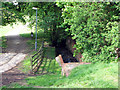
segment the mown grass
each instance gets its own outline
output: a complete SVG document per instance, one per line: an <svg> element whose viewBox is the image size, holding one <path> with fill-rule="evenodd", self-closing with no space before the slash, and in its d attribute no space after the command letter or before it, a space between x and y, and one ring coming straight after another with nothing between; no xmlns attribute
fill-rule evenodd
<svg viewBox="0 0 120 90"><path fill-rule="evenodd" d="M45 47L44 49L45 53L44 54L44 58L41 66L38 73L47 73L52 72L53 73L61 70L61 69L58 64L55 60L55 48L49 47ZM31 52L29 56L27 56L23 62L23 66L19 69L21 70L25 73L28 73L31 69L31 64L32 54L33 56L36 52L37 51L32 51L34 52ZM44 72L41 72L42 71Z"/></svg>
<svg viewBox="0 0 120 90"><path fill-rule="evenodd" d="M108 63L110 64L104 63L98 63L87 65L82 65L78 67L77 67L71 71L71 73L68 77L62 76L61 75L61 68L55 60L56 59L53 59L51 63L48 61L50 61L50 57L54 57L54 55L55 51L50 48L46 47L45 50L46 50L45 57L48 57L47 60L48 64L47 62L46 67L43 66L45 65L45 61L44 59L43 64L40 70L42 70L44 67L44 70L46 70L47 72L48 68L51 73L47 73L42 75L29 77L24 80L26 80L28 85L34 87L34 86L38 86L52 88L118 88L118 63ZM29 69L30 67L30 59L28 59L24 61L24 70L25 68ZM29 40L31 41L28 41L29 46L34 46L34 40ZM49 63L52 64L51 65L49 68ZM33 54L36 52L31 53ZM42 40L41 37L40 39ZM39 44L41 44L40 42Z"/></svg>
<svg viewBox="0 0 120 90"><path fill-rule="evenodd" d="M35 54L36 52L37 54L37 52L40 48L44 39L45 42L48 40L46 35L45 35L43 31L39 31L38 33L37 44L37 51L33 50L35 49L35 33L34 32L34 37L32 38L31 37L30 34L31 33L24 33L19 35L26 38L31 38L28 42L27 40L27 43L29 47L33 52L31 52L29 56L27 56L23 62L23 64L22 68L20 68L23 72L27 72L30 71L31 67L31 58L32 60L31 56ZM48 71L53 72L55 71L52 69L53 70L49 69L53 67L51 67L54 63L55 65L55 48L49 47L45 47L44 49L45 53L43 62L39 71L43 70L46 71L44 70ZM49 61L51 64L52 65L49 65ZM46 66L46 68L43 67Z"/></svg>
<svg viewBox="0 0 120 90"><path fill-rule="evenodd" d="M22 86L18 84L12 86L15 88L19 88L31 86L28 88L38 86L42 87L53 88L118 88L118 63L98 63L87 65L81 65L78 67L74 68L71 72L71 74L67 77L61 75L61 68L55 60L54 57L55 59L54 53L55 55L55 50L53 48L49 47L45 47L44 50L46 51L45 56L46 59L44 59L43 63L40 69L41 70L43 70L44 67L44 71L50 71L47 73L45 73L41 75L37 76L32 76L25 79L27 83L27 86ZM31 68L30 69L31 64L30 61L31 57L28 56L23 62L23 66L22 71L25 72L29 71ZM41 44L42 40L45 40L42 35L44 35L43 32L41 32L39 37L42 37L38 39L38 50ZM35 40L33 39L32 39L27 42L31 49L34 49L34 44ZM22 36L26 37L30 37L30 35L25 34ZM30 54L33 55L36 53L35 51ZM47 58L47 62L46 64L46 60Z"/></svg>
<svg viewBox="0 0 120 90"><path fill-rule="evenodd" d="M118 62L118 89L120 90L120 62Z"/></svg>
<svg viewBox="0 0 120 90"><path fill-rule="evenodd" d="M7 40L5 36L5 34L12 30L12 27L9 25L5 26L0 26L0 47L5 49L6 47L7 49L7 43L6 45Z"/></svg>
<svg viewBox="0 0 120 90"><path fill-rule="evenodd" d="M7 43L6 45L7 40L5 36L2 36L1 39L3 40L0 40L0 47L5 48L7 48Z"/></svg>
<svg viewBox="0 0 120 90"><path fill-rule="evenodd" d="M42 43L42 41L45 41L50 42L48 39L48 37L42 30L38 32L37 35L37 49L38 51ZM19 35L26 38L31 38L31 39L32 40L28 40L27 43L30 47L30 49L34 49L35 47L35 39L36 35L35 37L35 32L33 32L33 37L32 39L31 37L31 33L24 33Z"/></svg>
<svg viewBox="0 0 120 90"><path fill-rule="evenodd" d="M105 64L103 63L95 63L97 64L86 65L82 65L72 70L71 74L67 77L65 77L61 76L60 71L58 74L58 72L54 74L48 74L40 76L32 77L30 77L26 78L28 85L38 86L42 86L52 88L118 88L118 64L116 63Z"/></svg>
<svg viewBox="0 0 120 90"><path fill-rule="evenodd" d="M27 85L21 85L16 83L14 84L10 84L12 85L9 87L15 88L30 88L34 87L33 88L37 86L49 88L118 88L118 63L113 63L107 64L103 63L99 63L88 65L82 65L72 70L70 75L68 77L62 76L61 75L61 66L60 68L58 64L57 63L54 67L54 63L51 63L51 68L48 68L55 71L54 73L47 73L43 75L36 76L32 76L25 79L27 83ZM27 66L29 66L28 62L30 61L26 61L24 65ZM5 86L2 88L10 88L8 87L10 86Z"/></svg>
<svg viewBox="0 0 120 90"><path fill-rule="evenodd" d="M4 90L5 89L6 90L7 88L11 89L14 88L18 88L16 89L20 88L24 88L22 89L28 88L32 88L34 87L22 85L18 83L13 83L11 84L6 86L2 86L2 89Z"/></svg>
<svg viewBox="0 0 120 90"><path fill-rule="evenodd" d="M99 63L87 65L82 65L72 70L71 74L67 77L63 76L61 76L61 68L55 60L56 59L52 59L52 62L50 63L50 60L49 58L55 58L54 57L55 51L50 48L51 47L46 47L45 50L46 50L45 57L50 57L48 58L47 58L47 63L45 67L44 67L45 63L45 59L44 58L43 64L40 69L41 70L43 69L52 73L47 73L43 75L33 77L29 77L24 80L26 80L28 85L33 86L38 86L52 88L118 88L118 63L108 63L110 64L103 63ZM30 60L28 59L24 61L24 67L29 69L30 64ZM28 45L32 44L33 41L29 41ZM49 63L51 65L49 68ZM35 53L34 51L33 54Z"/></svg>
<svg viewBox="0 0 120 90"><path fill-rule="evenodd" d="M6 26L0 26L0 37L4 36L5 34L13 29L12 26L8 25Z"/></svg>

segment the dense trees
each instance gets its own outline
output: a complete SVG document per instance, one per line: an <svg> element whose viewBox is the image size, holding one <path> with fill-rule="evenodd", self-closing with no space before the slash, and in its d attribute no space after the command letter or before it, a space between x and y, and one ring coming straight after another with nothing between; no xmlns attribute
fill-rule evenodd
<svg viewBox="0 0 120 90"><path fill-rule="evenodd" d="M69 2L37 2L35 3L20 3L16 6L15 6L11 3L3 3L3 7L5 8L5 11L3 11L3 15L4 19L3 20L3 24L4 24L16 21L17 19L26 22L24 16L29 16L29 18L27 22L31 22L30 26L33 27L33 26L35 22L35 11L31 9L33 8L31 7L38 7L38 26L44 30L50 37L50 39L53 45L56 45L63 40L69 35L74 39L76 40L76 44L74 47L76 48L75 53L81 52L83 56L83 60L92 62L101 61L107 62L116 61L119 59L115 58L117 54L115 53L115 49L118 48L119 42L119 36L118 36L120 32L118 28L119 18L119 7L120 3L118 2Z"/></svg>
<svg viewBox="0 0 120 90"><path fill-rule="evenodd" d="M94 3L89 2L89 3L80 3L73 2L75 3L64 3L63 16L64 20L64 24L66 24L70 25L70 28L66 28L66 31L70 31L72 38L76 40L76 45L73 47L76 47L76 53L81 52L84 58L83 58L84 60L92 62L97 61L103 61L107 62L111 61L115 61L116 53L115 54L115 50L118 46L119 40L118 32L119 34L118 25L118 19L119 11L118 7L119 3L112 2L102 3L92 2ZM59 3L59 6L63 4Z"/></svg>
<svg viewBox="0 0 120 90"><path fill-rule="evenodd" d="M24 11L26 7L25 7L27 3L20 3L20 1L18 5L13 5L13 3L9 2L3 2L2 5L3 10L2 17L2 25L5 25L10 24L17 21L17 20L21 21L25 23L24 16Z"/></svg>

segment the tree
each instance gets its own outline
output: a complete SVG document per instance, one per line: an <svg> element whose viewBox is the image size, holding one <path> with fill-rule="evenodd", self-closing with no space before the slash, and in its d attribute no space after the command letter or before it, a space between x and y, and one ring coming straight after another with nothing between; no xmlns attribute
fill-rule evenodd
<svg viewBox="0 0 120 90"><path fill-rule="evenodd" d="M24 10L27 8L25 6L28 4L23 2L21 4L20 1L18 5L15 5L11 2L3 2L2 6L3 10L2 17L2 25L5 25L10 24L17 21L17 20L21 21L25 23L24 14Z"/></svg>
<svg viewBox="0 0 120 90"><path fill-rule="evenodd" d="M34 10L32 10L32 7L37 7L39 8L38 13L38 26L43 29L46 34L48 35L53 46L58 46L60 41L61 42L66 39L68 35L72 37L72 39L76 40L76 44L74 46L76 49L74 55L77 53L81 52L84 58L82 59L85 61L92 62L101 61L108 62L117 61L118 59L119 58L115 58L117 54L115 53L115 49L118 48L119 42L119 38L118 34L120 33L118 28L119 18L119 7L120 3L118 2L68 2L37 2L33 3L31 2L29 3L21 3L20 2L18 6L14 6L12 3L4 3L3 6L6 9L3 11L3 15L4 21L3 19L3 24L10 23L16 21L17 19L21 21L26 22L24 18L26 14L28 17L29 15L29 20L27 21L31 22L30 27L34 26L35 22L35 15L36 15Z"/></svg>
<svg viewBox="0 0 120 90"><path fill-rule="evenodd" d="M115 59L116 55L115 50L118 46L119 41L118 32L119 32L118 27L118 17L119 11L118 7L119 3L111 2L104 3L100 2L101 3L94 2L84 3L86 2L82 2L76 3L78 2L75 2L71 3L64 3L64 6L62 14L63 14L64 21L63 25L66 24L70 25L70 28L66 28L66 31L69 31L71 34L72 38L76 40L76 45L73 46L77 49L75 51L76 53L81 52L84 58L82 59L85 61L91 62L102 61L106 62L115 61L119 59ZM60 6L61 3L57 4ZM63 3L62 4L63 6Z"/></svg>

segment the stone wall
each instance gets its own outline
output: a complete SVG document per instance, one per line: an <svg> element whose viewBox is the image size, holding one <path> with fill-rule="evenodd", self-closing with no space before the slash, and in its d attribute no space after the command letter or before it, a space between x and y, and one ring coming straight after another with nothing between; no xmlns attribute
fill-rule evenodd
<svg viewBox="0 0 120 90"><path fill-rule="evenodd" d="M73 47L76 42L70 37L69 36L66 40L66 45L67 49L71 51L71 53L74 53L74 50L76 50L76 48L73 48ZM80 62L82 62L81 57L82 59L82 57L81 53L79 53L74 57Z"/></svg>

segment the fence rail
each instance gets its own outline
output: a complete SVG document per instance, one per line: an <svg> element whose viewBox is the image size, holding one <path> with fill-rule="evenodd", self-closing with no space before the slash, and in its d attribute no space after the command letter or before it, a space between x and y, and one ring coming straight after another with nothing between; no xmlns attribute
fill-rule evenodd
<svg viewBox="0 0 120 90"><path fill-rule="evenodd" d="M58 67L56 66L55 65L56 62L54 58L55 58L55 48L54 47L44 46L44 42L42 42L42 44L39 50L37 50L39 51L35 53L31 58L31 73L36 74L44 74L51 73L55 73L55 70L56 72Z"/></svg>
<svg viewBox="0 0 120 90"><path fill-rule="evenodd" d="M35 73L33 74L37 73L43 61L44 55L44 41L43 41L41 46L37 53L32 56L31 63L31 69L32 73Z"/></svg>

